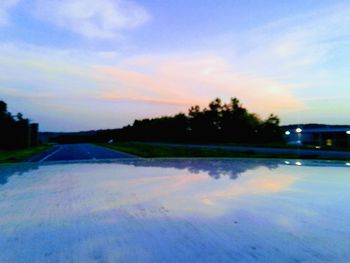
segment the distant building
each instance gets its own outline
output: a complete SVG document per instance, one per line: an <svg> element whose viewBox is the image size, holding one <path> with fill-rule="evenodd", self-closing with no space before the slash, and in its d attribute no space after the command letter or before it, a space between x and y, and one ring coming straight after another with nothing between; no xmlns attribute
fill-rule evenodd
<svg viewBox="0 0 350 263"><path fill-rule="evenodd" d="M289 144L302 145L313 145L317 147L350 147L350 126L328 125L309 124L307 125L295 125L281 126L284 133L284 137L285 141Z"/></svg>

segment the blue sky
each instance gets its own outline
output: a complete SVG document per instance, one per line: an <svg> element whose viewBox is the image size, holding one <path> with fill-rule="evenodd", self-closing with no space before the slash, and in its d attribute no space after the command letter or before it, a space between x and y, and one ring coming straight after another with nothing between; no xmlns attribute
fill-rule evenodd
<svg viewBox="0 0 350 263"><path fill-rule="evenodd" d="M133 122L135 118L152 117L186 111L193 104L204 106L212 99L218 96L227 101L231 97L236 96L250 109L263 117L272 112L280 116L284 124L304 122L312 122L338 124L350 124L349 88L350 22L350 4L346 1L269 1L257 0L237 1L233 0L211 1L207 0L147 1L102 0L1 0L0 5L0 98L7 102L12 112L20 112L40 123L42 131L64 131L119 127Z"/></svg>

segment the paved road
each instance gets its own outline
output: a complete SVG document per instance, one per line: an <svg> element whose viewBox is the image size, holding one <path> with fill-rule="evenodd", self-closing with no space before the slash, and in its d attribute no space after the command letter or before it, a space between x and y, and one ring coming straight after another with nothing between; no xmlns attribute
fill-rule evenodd
<svg viewBox="0 0 350 263"><path fill-rule="evenodd" d="M63 145L59 145L55 146L46 152L39 155L33 157L26 161L31 162L36 162L59 161L82 160L114 159L125 158L136 158L136 156L112 150L106 148L91 144L67 144Z"/></svg>
<svg viewBox="0 0 350 263"><path fill-rule="evenodd" d="M316 150L308 149L299 149L277 148L269 148L257 147L235 146L231 146L209 145L185 144L180 144L158 143L151 143L154 144L159 145L172 146L177 147L175 146L187 147L198 148L217 149L230 150L232 151L243 152L275 154L289 154L298 155L302 158L307 157L313 157L334 158L350 158L350 152L342 151L319 150L315 149Z"/></svg>

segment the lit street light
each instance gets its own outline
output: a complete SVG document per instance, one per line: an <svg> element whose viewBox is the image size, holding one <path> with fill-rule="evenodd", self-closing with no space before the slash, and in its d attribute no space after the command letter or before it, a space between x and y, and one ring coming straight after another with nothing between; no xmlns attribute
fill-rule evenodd
<svg viewBox="0 0 350 263"><path fill-rule="evenodd" d="M303 130L300 128L296 128L295 132L297 133L298 143L299 144L297 145L302 144L301 138L302 134L301 134Z"/></svg>

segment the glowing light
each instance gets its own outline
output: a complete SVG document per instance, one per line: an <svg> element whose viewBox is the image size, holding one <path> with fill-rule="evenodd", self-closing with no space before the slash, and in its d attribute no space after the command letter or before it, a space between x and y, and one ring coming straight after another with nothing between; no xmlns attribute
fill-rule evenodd
<svg viewBox="0 0 350 263"><path fill-rule="evenodd" d="M291 134L291 132L289 131L285 131L285 135L287 135L287 136Z"/></svg>
<svg viewBox="0 0 350 263"><path fill-rule="evenodd" d="M321 147L319 146L315 146L315 149L321 149Z"/></svg>
<svg viewBox="0 0 350 263"><path fill-rule="evenodd" d="M290 164L290 162L288 161L283 162L286 164Z"/></svg>
<svg viewBox="0 0 350 263"><path fill-rule="evenodd" d="M344 165L349 166L350 166L350 162L348 162Z"/></svg>
<svg viewBox="0 0 350 263"><path fill-rule="evenodd" d="M302 131L302 129L301 128L297 128L295 131L298 133L301 133Z"/></svg>
<svg viewBox="0 0 350 263"><path fill-rule="evenodd" d="M297 162L295 163L297 166L301 166L303 164L301 162Z"/></svg>
<svg viewBox="0 0 350 263"><path fill-rule="evenodd" d="M347 133L346 134L350 135L350 130L345 132Z"/></svg>

